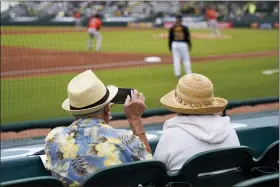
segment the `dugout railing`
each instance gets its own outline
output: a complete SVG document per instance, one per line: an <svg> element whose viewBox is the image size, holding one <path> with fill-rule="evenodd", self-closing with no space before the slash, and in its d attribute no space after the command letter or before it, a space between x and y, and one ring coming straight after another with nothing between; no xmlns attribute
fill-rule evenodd
<svg viewBox="0 0 280 187"><path fill-rule="evenodd" d="M25 130L34 129L46 129L53 128L61 126L67 126L71 124L74 120L74 118L58 118L54 119L44 120L32 121L28 121L24 122L14 123L1 124L1 132L20 132ZM225 110L222 112L222 116L228 115L227 114L227 110L239 107L246 106L253 106L263 104L267 104L279 102L279 97L267 97L265 98L260 98L247 100L237 101L230 101L227 106ZM142 117L146 117L159 116L166 115L174 113L165 109L151 109L145 111ZM124 113L114 113L112 114L113 120L122 120L126 119L126 117Z"/></svg>

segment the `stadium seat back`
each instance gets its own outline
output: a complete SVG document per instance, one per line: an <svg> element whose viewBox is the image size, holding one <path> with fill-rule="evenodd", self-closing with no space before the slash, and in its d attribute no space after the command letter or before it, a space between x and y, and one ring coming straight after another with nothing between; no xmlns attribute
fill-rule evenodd
<svg viewBox="0 0 280 187"><path fill-rule="evenodd" d="M123 164L105 168L98 171L88 178L88 179L85 183L84 187L97 186L138 186L138 184L147 185L159 186L163 186L168 183L168 179L167 170L164 164L159 161L150 160L148 161L139 161L131 163Z"/></svg>
<svg viewBox="0 0 280 187"><path fill-rule="evenodd" d="M42 177L35 177L23 179L18 180L14 180L2 183L1 182L1 186L6 187L63 187L63 185L57 178L49 176L44 176Z"/></svg>
<svg viewBox="0 0 280 187"><path fill-rule="evenodd" d="M267 166L279 169L279 140L271 144L257 160L256 162L257 166Z"/></svg>
<svg viewBox="0 0 280 187"><path fill-rule="evenodd" d="M250 171L253 166L253 157L250 148L243 146L227 148L212 150L195 155L185 162L178 174L171 176L171 181L184 182L190 183L193 186L231 186L250 177Z"/></svg>
<svg viewBox="0 0 280 187"><path fill-rule="evenodd" d="M237 132L238 137L241 144L251 148L253 151L253 157L258 158L262 155L269 145L278 140L279 140L279 127L277 126L262 126L264 127L254 128L250 128L238 129Z"/></svg>
<svg viewBox="0 0 280 187"><path fill-rule="evenodd" d="M28 157L14 158L5 160L1 160L1 164L0 168L2 172L1 173L1 183L4 182L21 179L43 176L51 176L51 173L46 170L39 156L32 156Z"/></svg>
<svg viewBox="0 0 280 187"><path fill-rule="evenodd" d="M279 174L280 173L276 174L267 175L259 177L246 180L241 182L234 185L234 187L252 187L250 186L259 187L279 187Z"/></svg>

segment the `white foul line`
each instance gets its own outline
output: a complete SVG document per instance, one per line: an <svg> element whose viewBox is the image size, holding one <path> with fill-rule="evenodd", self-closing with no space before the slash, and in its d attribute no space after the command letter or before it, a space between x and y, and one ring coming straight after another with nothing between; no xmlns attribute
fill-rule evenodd
<svg viewBox="0 0 280 187"><path fill-rule="evenodd" d="M272 69L270 70L266 70L262 71L262 74L267 75L271 75L275 73L279 73L279 69Z"/></svg>

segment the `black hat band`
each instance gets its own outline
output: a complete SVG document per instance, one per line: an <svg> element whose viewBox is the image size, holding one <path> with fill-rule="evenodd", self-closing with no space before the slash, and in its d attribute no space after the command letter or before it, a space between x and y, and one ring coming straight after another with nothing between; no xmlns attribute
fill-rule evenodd
<svg viewBox="0 0 280 187"><path fill-rule="evenodd" d="M106 94L98 101L90 105L80 108L74 107L70 105L70 110L81 110L91 108L97 106L106 102L109 96L109 91L107 87L106 88Z"/></svg>

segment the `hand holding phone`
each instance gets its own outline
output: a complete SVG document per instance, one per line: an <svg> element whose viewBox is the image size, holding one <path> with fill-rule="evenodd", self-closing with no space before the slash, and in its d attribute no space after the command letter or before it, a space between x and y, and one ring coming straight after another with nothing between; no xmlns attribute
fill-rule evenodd
<svg viewBox="0 0 280 187"><path fill-rule="evenodd" d="M124 106L125 113L128 119L128 120L133 119L141 118L142 114L143 114L146 107L145 104L145 98L143 94L138 92L139 91L135 90L134 91L131 97L129 96L128 95L125 101Z"/></svg>

